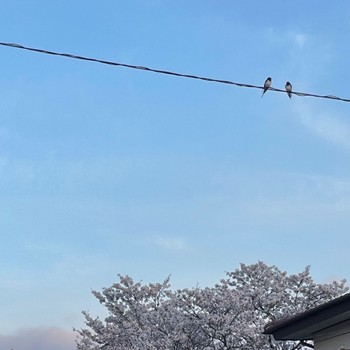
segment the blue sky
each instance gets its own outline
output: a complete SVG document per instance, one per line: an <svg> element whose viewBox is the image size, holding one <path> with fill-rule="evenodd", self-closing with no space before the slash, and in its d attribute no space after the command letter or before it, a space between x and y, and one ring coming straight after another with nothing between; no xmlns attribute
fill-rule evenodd
<svg viewBox="0 0 350 350"><path fill-rule="evenodd" d="M350 278L350 269L344 261L348 255L350 216L350 134L349 103L293 96L291 100L284 94L267 92L262 100L260 90L247 89L101 65L0 47L1 74L0 79L0 309L0 347L54 350L74 348L70 329L83 326L82 309L103 316L103 311L90 292L112 284L120 273L148 282L160 281L171 274L174 288L211 285L240 264L261 260L294 274L310 264L316 281L327 282L335 278ZM348 42L350 5L346 0L337 2L187 1L150 0L146 1L22 1L2 1L1 41L179 72L260 85L271 75L274 87L282 88L288 79L296 90L350 98L348 65L350 54Z"/></svg>

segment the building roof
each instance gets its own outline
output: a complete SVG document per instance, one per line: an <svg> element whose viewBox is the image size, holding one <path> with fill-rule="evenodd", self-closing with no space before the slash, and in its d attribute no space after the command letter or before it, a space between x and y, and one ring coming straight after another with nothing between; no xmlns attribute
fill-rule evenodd
<svg viewBox="0 0 350 350"><path fill-rule="evenodd" d="M318 332L322 330L350 319L350 292L342 296L301 313L269 323L265 327L264 334L272 334L276 340L314 340L314 333Z"/></svg>

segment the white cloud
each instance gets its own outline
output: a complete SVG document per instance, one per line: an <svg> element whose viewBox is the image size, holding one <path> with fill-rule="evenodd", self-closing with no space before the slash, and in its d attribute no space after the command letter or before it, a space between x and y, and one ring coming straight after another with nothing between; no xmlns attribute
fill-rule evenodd
<svg viewBox="0 0 350 350"><path fill-rule="evenodd" d="M15 350L19 349L24 350L71 350L75 349L75 342L76 334L72 331L68 331L57 328L33 328L28 329L23 329L11 335L0 335L0 349L11 349Z"/></svg>
<svg viewBox="0 0 350 350"><path fill-rule="evenodd" d="M312 110L301 105L297 108L298 117L302 124L315 134L329 142L339 145L348 150L350 150L350 123L346 121L340 116L333 112L322 111Z"/></svg>
<svg viewBox="0 0 350 350"><path fill-rule="evenodd" d="M271 43L280 45L285 45L290 46L290 44L295 45L296 47L301 49L304 48L306 43L310 41L310 37L308 34L300 32L288 31L283 31L277 30L274 28L269 28L266 33L266 36Z"/></svg>
<svg viewBox="0 0 350 350"><path fill-rule="evenodd" d="M263 232L266 228L270 231L277 230L295 230L296 234L312 236L317 236L320 230L327 230L330 226L336 231L338 236L344 234L343 225L349 221L350 203L350 182L347 178L327 176L322 176L310 173L288 172L269 172L257 174L247 178L251 186L251 192L238 200L227 204L232 216L232 231L239 229L245 230L249 229L256 232Z"/></svg>
<svg viewBox="0 0 350 350"><path fill-rule="evenodd" d="M300 49L304 47L304 46L308 40L308 36L306 34L300 33L295 33L294 35L293 33L295 43Z"/></svg>
<svg viewBox="0 0 350 350"><path fill-rule="evenodd" d="M8 276L3 276L0 281L0 288L5 289L22 289L27 286L27 283L24 282L23 279L16 279L12 277Z"/></svg>
<svg viewBox="0 0 350 350"><path fill-rule="evenodd" d="M153 242L158 246L169 250L181 251L185 251L189 249L188 243L185 239L178 237L161 237L159 236L154 238Z"/></svg>

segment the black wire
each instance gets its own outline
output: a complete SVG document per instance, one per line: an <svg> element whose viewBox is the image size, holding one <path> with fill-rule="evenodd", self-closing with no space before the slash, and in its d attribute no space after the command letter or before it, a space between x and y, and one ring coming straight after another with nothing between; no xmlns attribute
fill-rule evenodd
<svg viewBox="0 0 350 350"><path fill-rule="evenodd" d="M41 49L28 47L13 43L8 43L0 42L0 45L3 46L26 50L44 54L66 57L68 58L81 60L94 62L107 65L124 67L132 69L142 70L162 74L200 80L211 82L233 85L240 87L259 89L264 89L264 86L259 86L248 84L235 82L227 80L216 79L188 74L184 74L170 71L164 70L155 69L147 67L121 63L82 56L45 50ZM333 95L321 95L310 93L299 92L293 91L292 94L302 97L312 97L326 99L336 100L346 102L350 102L350 99L341 98ZM286 93L286 91L281 89L270 87L268 90L276 92Z"/></svg>

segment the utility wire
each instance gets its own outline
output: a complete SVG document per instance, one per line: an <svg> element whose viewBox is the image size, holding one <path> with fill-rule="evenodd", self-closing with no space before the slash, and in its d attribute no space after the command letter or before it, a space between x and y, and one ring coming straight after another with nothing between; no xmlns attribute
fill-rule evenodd
<svg viewBox="0 0 350 350"><path fill-rule="evenodd" d="M124 67L127 68L141 70L161 74L193 79L201 80L209 82L213 82L217 83L233 85L240 87L250 88L257 89L264 89L264 86L259 86L231 81L198 76L190 74L184 74L171 71L155 69L143 66L134 65L104 60L82 56L65 53L62 53L24 46L14 43L10 43L0 42L0 45L3 46L25 50L31 51L43 54L59 56L80 60L88 61L107 65ZM320 95L311 93L299 92L293 91L292 94L302 97L310 97L335 100L346 102L350 102L350 99L341 98L333 95ZM286 91L281 89L270 87L269 90L275 92L286 93Z"/></svg>

